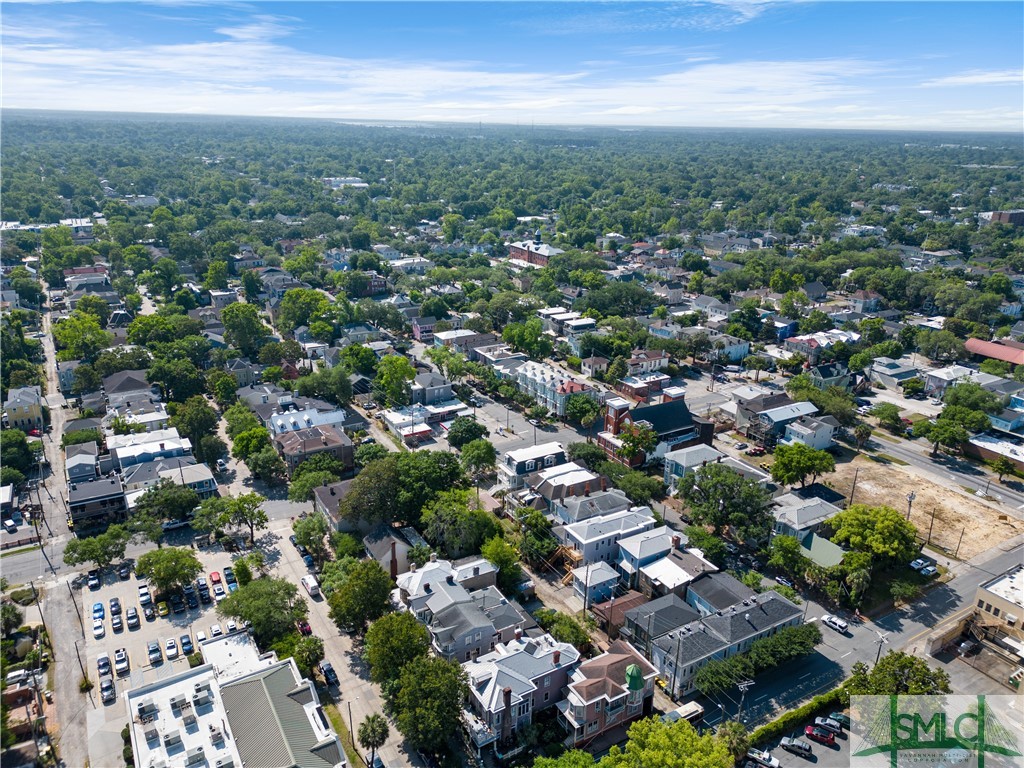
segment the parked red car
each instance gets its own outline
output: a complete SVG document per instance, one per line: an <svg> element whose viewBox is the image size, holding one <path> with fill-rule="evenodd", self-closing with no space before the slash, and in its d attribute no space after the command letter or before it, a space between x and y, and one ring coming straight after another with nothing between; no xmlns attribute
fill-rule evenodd
<svg viewBox="0 0 1024 768"><path fill-rule="evenodd" d="M822 744L829 746L834 746L835 742L835 735L824 729L811 725L805 726L805 735L809 738Z"/></svg>
<svg viewBox="0 0 1024 768"><path fill-rule="evenodd" d="M305 620L300 620L296 622L297 628L301 635L308 636L312 634L312 630L310 624Z"/></svg>

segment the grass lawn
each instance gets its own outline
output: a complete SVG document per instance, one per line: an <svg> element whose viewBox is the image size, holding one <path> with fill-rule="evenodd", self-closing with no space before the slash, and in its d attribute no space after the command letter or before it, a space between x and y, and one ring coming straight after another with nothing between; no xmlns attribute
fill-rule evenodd
<svg viewBox="0 0 1024 768"><path fill-rule="evenodd" d="M336 705L326 694L321 693L321 703L334 729L338 735L349 763L350 767L365 765L365 762L354 742L346 723Z"/></svg>

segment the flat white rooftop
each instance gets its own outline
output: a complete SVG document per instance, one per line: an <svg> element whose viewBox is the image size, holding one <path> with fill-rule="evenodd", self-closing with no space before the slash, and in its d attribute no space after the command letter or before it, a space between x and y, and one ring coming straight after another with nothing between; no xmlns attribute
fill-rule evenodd
<svg viewBox="0 0 1024 768"><path fill-rule="evenodd" d="M1024 609L1024 565L1018 565L1013 569L997 577L983 586L983 588L994 595Z"/></svg>

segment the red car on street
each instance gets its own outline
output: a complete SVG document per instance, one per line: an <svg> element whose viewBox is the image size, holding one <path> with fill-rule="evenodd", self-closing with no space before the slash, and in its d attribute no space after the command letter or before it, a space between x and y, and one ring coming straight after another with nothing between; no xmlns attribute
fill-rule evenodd
<svg viewBox="0 0 1024 768"><path fill-rule="evenodd" d="M297 628L301 635L308 636L312 634L312 630L310 624L305 620L300 620L296 622Z"/></svg>
<svg viewBox="0 0 1024 768"><path fill-rule="evenodd" d="M822 744L829 746L834 746L835 742L835 737L833 733L822 728L811 725L805 726L805 735L809 738Z"/></svg>

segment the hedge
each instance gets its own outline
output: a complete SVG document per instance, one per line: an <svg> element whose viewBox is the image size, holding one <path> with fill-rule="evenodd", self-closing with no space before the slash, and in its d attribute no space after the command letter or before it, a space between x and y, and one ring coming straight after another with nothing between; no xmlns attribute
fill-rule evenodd
<svg viewBox="0 0 1024 768"><path fill-rule="evenodd" d="M790 733L801 724L822 712L828 710L833 710L843 704L843 685L823 694L815 697L809 702L795 710L787 712L777 719L755 730L750 737L750 743L755 746Z"/></svg>

